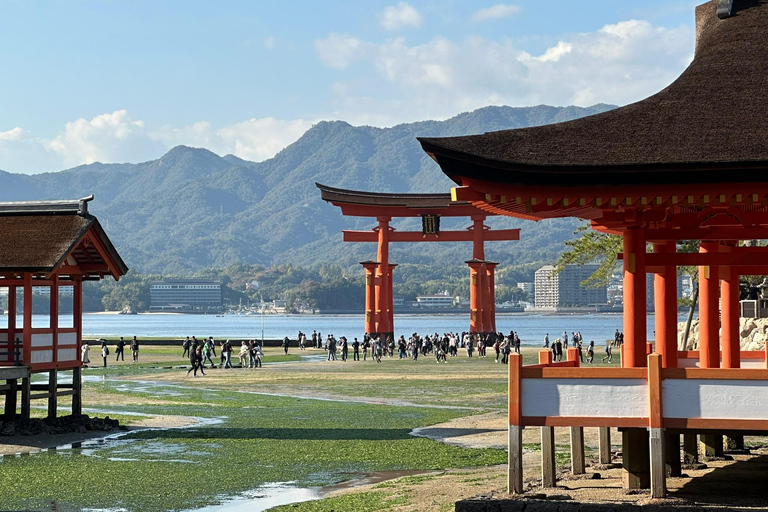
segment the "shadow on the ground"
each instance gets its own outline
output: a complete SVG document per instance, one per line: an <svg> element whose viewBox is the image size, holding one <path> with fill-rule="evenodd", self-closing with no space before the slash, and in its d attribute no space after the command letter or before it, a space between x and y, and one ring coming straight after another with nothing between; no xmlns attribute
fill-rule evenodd
<svg viewBox="0 0 768 512"><path fill-rule="evenodd" d="M688 501L705 504L718 505L743 506L768 505L768 487L766 483L766 474L768 474L768 455L760 455L744 461L738 461L721 468L717 468L707 474L693 478L679 489L670 493L670 497L682 498Z"/></svg>

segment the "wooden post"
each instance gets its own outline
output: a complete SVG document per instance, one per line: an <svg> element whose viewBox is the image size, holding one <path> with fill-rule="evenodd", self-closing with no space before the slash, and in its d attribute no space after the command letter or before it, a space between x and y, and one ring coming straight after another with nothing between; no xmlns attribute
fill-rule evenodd
<svg viewBox="0 0 768 512"><path fill-rule="evenodd" d="M32 327L32 277L30 273L25 273L24 276L23 299L23 343L22 347L24 364L31 368L31 343L32 335L31 331ZM21 407L25 407L23 403Z"/></svg>
<svg viewBox="0 0 768 512"><path fill-rule="evenodd" d="M703 434L699 436L700 440L700 448L703 460L712 460L723 456L723 436L719 434Z"/></svg>
<svg viewBox="0 0 768 512"><path fill-rule="evenodd" d="M549 427L545 426L541 428L542 467L542 487L548 488L556 486L556 470L555 447L555 434L554 427Z"/></svg>
<svg viewBox="0 0 768 512"><path fill-rule="evenodd" d="M361 263L365 270L365 334L371 334L375 332L375 322L376 306L375 301L376 297L375 290L375 278L376 268L379 263L372 261L365 261Z"/></svg>
<svg viewBox="0 0 768 512"><path fill-rule="evenodd" d="M16 339L17 301L17 288L14 284L8 287L8 337L9 343L13 343ZM16 357L15 352L11 359L15 365ZM12 345L12 350L15 350L15 345Z"/></svg>
<svg viewBox="0 0 768 512"><path fill-rule="evenodd" d="M495 296L495 269L499 263L487 263L486 265L488 276L489 297L490 319L490 324L487 328L487 332L496 332L496 319Z"/></svg>
<svg viewBox="0 0 768 512"><path fill-rule="evenodd" d="M82 365L82 355L81 351L82 341L82 314L83 310L82 305L83 302L82 297L82 276L73 276L73 325L76 329L77 343L77 356L78 360Z"/></svg>
<svg viewBox="0 0 768 512"><path fill-rule="evenodd" d="M719 327L719 312L718 308L719 286L717 267L709 266L700 266L699 271L699 282L700 298L699 315L700 319L699 340L699 356L701 368L720 368ZM700 253L718 252L717 244L710 242L702 242L700 246Z"/></svg>
<svg viewBox="0 0 768 512"><path fill-rule="evenodd" d="M57 416L57 370L53 369L48 372L49 379L48 386L48 418L52 419Z"/></svg>
<svg viewBox="0 0 768 512"><path fill-rule="evenodd" d="M483 327L482 306L483 296L481 288L482 284L482 280L480 275L482 260L477 260L473 259L466 262L470 268L470 333L472 334L484 332Z"/></svg>
<svg viewBox="0 0 768 512"><path fill-rule="evenodd" d="M638 228L627 228L623 235L623 293L624 303L623 324L625 340L622 353L622 367L643 367L646 363L646 271L645 261L646 247L645 232Z"/></svg>
<svg viewBox="0 0 768 512"><path fill-rule="evenodd" d="M78 416L82 414L82 369L79 367L73 369L73 382L72 409L72 414Z"/></svg>
<svg viewBox="0 0 768 512"><path fill-rule="evenodd" d="M522 355L513 353L509 355L508 370L508 421L509 425L508 436L508 493L523 494L522 434L521 383Z"/></svg>
<svg viewBox="0 0 768 512"><path fill-rule="evenodd" d="M598 427L599 453L599 458L600 464L606 465L611 463L611 436L609 427Z"/></svg>
<svg viewBox="0 0 768 512"><path fill-rule="evenodd" d="M571 469L572 474L576 475L585 473L585 457L584 440L583 427L570 427L571 457Z"/></svg>
<svg viewBox="0 0 768 512"><path fill-rule="evenodd" d="M389 260L388 246L389 242L389 222L392 218L385 216L377 217L378 224L378 248L377 259L379 263L376 275L375 297L376 305L376 333L386 333L391 330L388 324L386 311L388 302L388 292L387 288L388 284Z"/></svg>
<svg viewBox="0 0 768 512"><path fill-rule="evenodd" d="M651 494L652 498L662 498L666 497L666 470L664 454L664 434L662 428L650 428L649 446L650 456Z"/></svg>
<svg viewBox="0 0 768 512"><path fill-rule="evenodd" d="M8 388L5 395L4 414L4 421L14 421L16 415L17 403L18 383L17 379L7 380Z"/></svg>
<svg viewBox="0 0 768 512"><path fill-rule="evenodd" d="M646 489L650 487L649 444L649 437L647 429L639 428L627 428L622 433L623 468L622 477L622 482L624 490Z"/></svg>
<svg viewBox="0 0 768 512"><path fill-rule="evenodd" d="M683 438L684 464L689 465L696 464L699 462L697 437L695 433L686 432L683 434Z"/></svg>
<svg viewBox="0 0 768 512"><path fill-rule="evenodd" d="M52 282L50 289L49 322L49 326L52 332L52 360L54 364L58 364L58 330L59 308L59 290L58 275L54 274L51 278ZM49 414L50 412L50 404L49 406Z"/></svg>
<svg viewBox="0 0 768 512"><path fill-rule="evenodd" d="M654 275L654 283L655 331L656 350L662 357L662 367L667 368L676 368L678 352L677 347L677 278L675 266L664 266L662 272ZM674 254L676 250L676 245L674 241L667 242L653 243L653 253L663 253Z"/></svg>
<svg viewBox="0 0 768 512"><path fill-rule="evenodd" d="M539 351L539 364L544 364L548 365L552 364L552 354L551 350L547 349L543 349Z"/></svg>
<svg viewBox="0 0 768 512"><path fill-rule="evenodd" d="M484 261L481 265L479 273L481 284L482 301L481 312L483 327L483 331L481 332L487 333L491 331L491 323L492 302L494 299L490 294L490 289L488 268L488 264Z"/></svg>
<svg viewBox="0 0 768 512"><path fill-rule="evenodd" d="M22 425L28 425L30 418L30 400L31 388L30 377L22 378L21 393L21 421Z"/></svg>
<svg viewBox="0 0 768 512"><path fill-rule="evenodd" d="M676 431L665 431L665 447L666 469L667 476L675 477L679 477L681 473L680 438L680 434Z"/></svg>
<svg viewBox="0 0 768 512"><path fill-rule="evenodd" d="M739 320L740 316L739 305L739 279L737 267L720 267L721 285L721 294L722 352L722 368L740 368L740 331Z"/></svg>

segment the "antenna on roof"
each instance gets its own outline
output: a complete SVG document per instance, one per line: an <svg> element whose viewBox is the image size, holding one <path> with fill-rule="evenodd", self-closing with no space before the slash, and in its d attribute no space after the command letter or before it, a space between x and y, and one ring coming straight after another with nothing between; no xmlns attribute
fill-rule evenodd
<svg viewBox="0 0 768 512"><path fill-rule="evenodd" d="M732 14L733 0L718 0L717 5L717 14L718 18L723 19L730 17Z"/></svg>
<svg viewBox="0 0 768 512"><path fill-rule="evenodd" d="M82 198L78 200L79 205L78 212L80 214L87 214L88 212L88 207L87 203L93 200L94 199L94 195L89 195L89 196Z"/></svg>

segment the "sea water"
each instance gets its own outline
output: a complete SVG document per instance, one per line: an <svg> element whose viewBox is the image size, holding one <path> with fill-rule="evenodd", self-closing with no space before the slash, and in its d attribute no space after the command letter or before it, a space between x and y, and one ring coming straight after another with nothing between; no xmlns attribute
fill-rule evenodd
<svg viewBox="0 0 768 512"><path fill-rule="evenodd" d="M148 314L131 315L83 314L83 332L85 337L122 336L182 338L188 336L242 339L281 339L286 336L294 340L300 330L310 336L314 330L320 332L325 336L332 333L335 337L345 336L349 339L362 336L364 328L363 315L220 315ZM522 343L529 346L543 345L544 336L548 333L551 341L567 332L570 340L572 332L580 332L586 342L593 340L598 344L604 343L606 339L612 339L616 329L622 330L622 314L543 315L515 314L497 316L497 329L505 334L512 330L518 333ZM409 335L416 332L422 335L437 333L467 331L469 324L468 314L452 314L448 315L394 315L395 335ZM654 327L654 316L650 313L647 318L648 339L653 339ZM62 322L68 322L66 316L62 314ZM41 317L40 321L47 321L47 317ZM681 314L680 321L685 319Z"/></svg>

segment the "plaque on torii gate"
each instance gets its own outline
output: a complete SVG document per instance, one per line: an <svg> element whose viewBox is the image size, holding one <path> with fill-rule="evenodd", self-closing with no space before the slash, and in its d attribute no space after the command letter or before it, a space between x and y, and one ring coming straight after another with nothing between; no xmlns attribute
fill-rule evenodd
<svg viewBox="0 0 768 512"><path fill-rule="evenodd" d="M454 201L450 194L410 194L365 192L334 188L315 183L321 191L322 199L341 208L342 214L348 216L377 218L378 226L368 231L343 230L343 241L348 242L369 242L378 244L377 260L360 262L366 273L365 332L374 336L394 336L392 280L392 272L396 265L389 262L389 244L393 242L473 242L473 257L466 262L470 268L470 333L487 333L496 331L495 318L495 294L494 273L497 263L485 260L484 241L508 241L519 240L519 229L492 230L483 223L489 214L464 201ZM395 217L422 217L422 231L398 231L388 225ZM470 217L473 225L464 230L440 230L441 217Z"/></svg>

